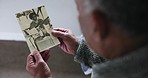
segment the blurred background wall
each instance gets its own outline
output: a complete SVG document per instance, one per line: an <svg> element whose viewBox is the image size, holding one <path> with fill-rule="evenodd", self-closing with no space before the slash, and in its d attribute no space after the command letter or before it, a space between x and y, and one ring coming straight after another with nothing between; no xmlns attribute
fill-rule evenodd
<svg viewBox="0 0 148 78"><path fill-rule="evenodd" d="M26 43L27 42L21 41L7 41L9 40L4 41L0 40L0 78L33 78L26 70L25 68L26 64L26 59L28 55L30 52ZM54 78L90 78L89 76L85 76L82 71L80 65L73 60L73 56L69 55L65 53L58 47L53 47L55 48L50 49L50 55L51 55L47 63L52 71L53 77Z"/></svg>
<svg viewBox="0 0 148 78"><path fill-rule="evenodd" d="M41 5L45 5L45 7L50 18L51 22L53 25L53 27L58 27L71 29L73 33L77 36L78 36L82 33L80 33L79 25L77 17L78 17L77 6L76 8L75 1L73 0L0 0L0 23L0 39L7 40L25 40L20 29L20 27L15 17L15 14L19 12L21 12L25 10L35 8Z"/></svg>

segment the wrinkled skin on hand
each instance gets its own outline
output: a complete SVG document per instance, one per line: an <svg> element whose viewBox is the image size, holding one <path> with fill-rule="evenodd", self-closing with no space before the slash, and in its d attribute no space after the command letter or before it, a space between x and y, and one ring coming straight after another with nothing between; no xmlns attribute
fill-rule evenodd
<svg viewBox="0 0 148 78"><path fill-rule="evenodd" d="M54 28L52 32L52 35L56 37L58 37L59 41L60 39L61 44L59 45L62 50L67 53L70 54L74 55L77 49L79 44L78 41L78 40L69 29L58 28Z"/></svg>
<svg viewBox="0 0 148 78"><path fill-rule="evenodd" d="M27 59L26 70L35 78L52 78L51 72L48 66L45 61L47 61L49 57L49 50L45 50L47 51L41 52L41 55L40 52L36 51L34 51L32 55L30 55L32 54L28 55Z"/></svg>

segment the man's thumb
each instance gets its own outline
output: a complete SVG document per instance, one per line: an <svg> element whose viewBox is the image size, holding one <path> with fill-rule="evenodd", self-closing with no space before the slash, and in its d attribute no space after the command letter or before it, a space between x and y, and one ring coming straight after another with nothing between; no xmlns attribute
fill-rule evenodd
<svg viewBox="0 0 148 78"><path fill-rule="evenodd" d="M39 52L40 51L35 50L33 53L34 59L35 57L36 62L43 61L43 59Z"/></svg>

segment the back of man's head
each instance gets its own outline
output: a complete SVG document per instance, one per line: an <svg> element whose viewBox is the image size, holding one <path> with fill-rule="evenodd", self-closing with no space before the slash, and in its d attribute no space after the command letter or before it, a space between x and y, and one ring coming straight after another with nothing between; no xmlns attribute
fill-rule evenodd
<svg viewBox="0 0 148 78"><path fill-rule="evenodd" d="M88 1L92 4L91 5L95 11L96 10L101 11L103 13L104 13L108 20L113 23L118 25L121 29L124 29L122 30L126 32L125 33L130 35L135 36L141 35L148 34L148 0L86 0Z"/></svg>

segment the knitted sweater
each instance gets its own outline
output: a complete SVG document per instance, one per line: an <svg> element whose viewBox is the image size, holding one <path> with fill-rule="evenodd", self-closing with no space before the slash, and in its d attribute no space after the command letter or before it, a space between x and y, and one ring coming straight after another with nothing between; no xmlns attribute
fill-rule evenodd
<svg viewBox="0 0 148 78"><path fill-rule="evenodd" d="M93 68L92 78L148 78L148 61L147 63L148 57L148 46L144 46L144 47L138 49L124 56L114 60L105 62L106 63L98 64L94 65Z"/></svg>
<svg viewBox="0 0 148 78"><path fill-rule="evenodd" d="M105 61L102 57L99 56L95 53L89 48L88 47L86 42L84 38L85 37L81 37L80 39L79 37L79 46L75 55L74 60L75 61L81 64L82 69L84 73L85 73L85 71L89 68L93 68L91 67L95 64L101 63ZM89 74L92 72L88 73Z"/></svg>
<svg viewBox="0 0 148 78"><path fill-rule="evenodd" d="M90 67L92 67L93 71L91 77L92 78L148 78L148 61L147 63L148 57L148 46L145 46L138 49L124 56L114 60L110 61L103 62L105 61L104 59L93 52L88 48L87 43L86 43L84 38L81 38L80 40L80 44L78 49L75 55L74 60L77 62L82 63Z"/></svg>

